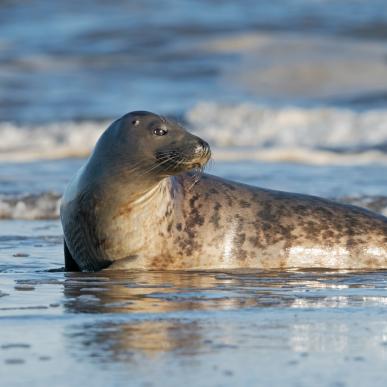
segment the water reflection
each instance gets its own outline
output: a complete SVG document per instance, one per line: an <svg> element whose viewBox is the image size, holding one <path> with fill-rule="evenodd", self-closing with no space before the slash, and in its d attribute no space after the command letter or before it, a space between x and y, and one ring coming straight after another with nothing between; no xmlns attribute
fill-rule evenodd
<svg viewBox="0 0 387 387"><path fill-rule="evenodd" d="M146 320L127 323L117 321L97 322L93 324L87 324L71 327L67 333L67 338L69 339L70 347L75 349L75 353L82 356L85 349L91 357L105 361L133 361L142 356L149 358L155 358L165 353L176 352L180 355L194 355L200 353L203 345L208 345L203 338L204 334L199 323L192 321L177 320L171 319L172 320L152 321Z"/></svg>
<svg viewBox="0 0 387 387"><path fill-rule="evenodd" d="M192 274L164 272L128 272L122 271L108 272L108 278L104 272L90 277L86 274L71 274L64 283L64 291L66 298L66 307L70 312L89 313L162 313L188 310L231 309L245 307L250 302L249 298L238 294L235 280L218 280L216 275L199 273Z"/></svg>
<svg viewBox="0 0 387 387"><path fill-rule="evenodd" d="M387 288L385 272L362 273L330 271L292 272L235 272L221 273L197 272L193 273L181 272L148 272L111 271L91 274L87 273L68 273L64 282L65 307L69 313L162 313L184 311L228 310L267 307L314 308L356 306L371 304L386 305L387 297L383 290Z"/></svg>
<svg viewBox="0 0 387 387"><path fill-rule="evenodd" d="M86 351L90 357L103 361L136 362L139 357L157 358L168 354L180 359L219 352L243 349L264 350L288 350L302 353L310 351L345 351L350 347L355 319L341 321L331 320L325 309L361 310L387 305L385 272L364 273L315 271L311 272L178 273L174 272L132 272L119 271L96 273L68 273L64 282L64 300L65 314L96 315L95 321L88 319L86 323L71 324L66 331L69 346L78 356ZM379 343L383 338L376 335L372 338ZM379 331L386 331L387 323ZM320 314L325 316L320 322Z"/></svg>

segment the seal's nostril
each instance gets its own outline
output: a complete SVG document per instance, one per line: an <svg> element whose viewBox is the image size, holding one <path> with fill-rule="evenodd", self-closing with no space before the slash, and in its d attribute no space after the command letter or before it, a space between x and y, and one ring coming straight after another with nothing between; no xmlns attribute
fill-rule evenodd
<svg viewBox="0 0 387 387"><path fill-rule="evenodd" d="M200 146L204 148L206 144L202 139L199 139L198 142Z"/></svg>
<svg viewBox="0 0 387 387"><path fill-rule="evenodd" d="M208 152L209 152L209 147L208 143L207 143L201 139L198 139L198 144L195 149L195 153L199 154L200 153L204 154Z"/></svg>

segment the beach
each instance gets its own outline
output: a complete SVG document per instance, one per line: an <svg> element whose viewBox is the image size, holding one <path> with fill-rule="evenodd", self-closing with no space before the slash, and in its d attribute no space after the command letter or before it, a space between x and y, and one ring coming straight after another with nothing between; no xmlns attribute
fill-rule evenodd
<svg viewBox="0 0 387 387"><path fill-rule="evenodd" d="M310 194L364 207L387 216L387 67L386 56L387 16L383 0L341 2L294 0L253 2L205 1L198 6L192 2L146 1L137 4L118 0L108 4L94 0L54 5L47 0L0 4L0 369L3 386L81 385L148 386L250 386L382 386L386 385L387 335L387 272L318 271L166 272L126 272L64 273L63 234L59 218L60 197L70 179L86 160L101 133L114 120L132 110L149 110L175 119L210 144L213 156L205 172L244 183L272 189Z"/></svg>

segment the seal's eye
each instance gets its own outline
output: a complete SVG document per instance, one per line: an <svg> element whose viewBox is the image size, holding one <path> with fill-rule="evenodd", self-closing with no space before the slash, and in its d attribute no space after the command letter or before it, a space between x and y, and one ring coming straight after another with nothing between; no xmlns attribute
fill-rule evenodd
<svg viewBox="0 0 387 387"><path fill-rule="evenodd" d="M138 126L140 122L138 119L136 119L132 121L132 123L134 126Z"/></svg>
<svg viewBox="0 0 387 387"><path fill-rule="evenodd" d="M165 129L159 128L157 128L153 130L153 134L159 136L163 136L167 134L169 132Z"/></svg>

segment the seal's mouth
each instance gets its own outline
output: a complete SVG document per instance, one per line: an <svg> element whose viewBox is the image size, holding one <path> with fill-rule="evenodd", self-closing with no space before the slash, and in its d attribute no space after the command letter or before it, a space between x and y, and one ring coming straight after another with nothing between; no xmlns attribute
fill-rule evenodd
<svg viewBox="0 0 387 387"><path fill-rule="evenodd" d="M158 165L161 170L168 174L174 174L194 170L203 170L211 157L211 151L209 145L202 140L197 146L183 149L163 149L156 152L155 154Z"/></svg>

